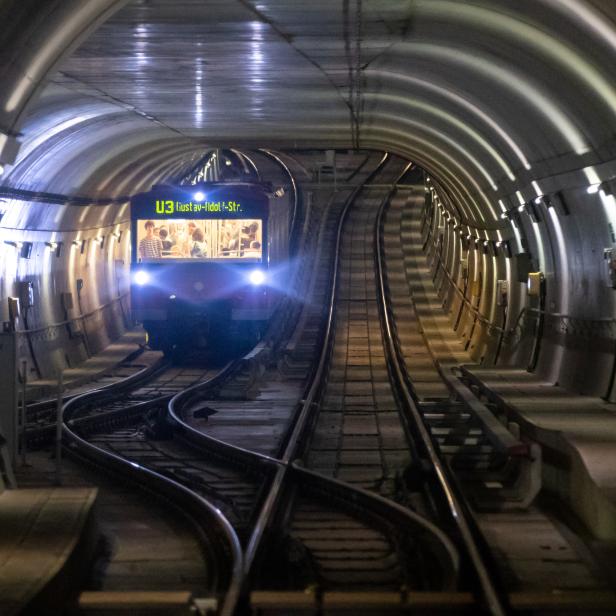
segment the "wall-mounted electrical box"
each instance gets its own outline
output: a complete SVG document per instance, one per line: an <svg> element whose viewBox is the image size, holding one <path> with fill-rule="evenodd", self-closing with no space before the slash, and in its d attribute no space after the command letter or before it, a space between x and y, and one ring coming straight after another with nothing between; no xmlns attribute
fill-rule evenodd
<svg viewBox="0 0 616 616"><path fill-rule="evenodd" d="M607 264L608 283L610 287L616 289L616 247L612 248L608 248L604 249L604 259L606 260Z"/></svg>
<svg viewBox="0 0 616 616"><path fill-rule="evenodd" d="M33 244L32 242L26 241L27 242L22 242L20 250L20 257L26 259L30 259L31 257L32 252Z"/></svg>
<svg viewBox="0 0 616 616"><path fill-rule="evenodd" d="M22 311L34 306L34 286L32 281L21 281L16 284L18 284L18 294Z"/></svg>
<svg viewBox="0 0 616 616"><path fill-rule="evenodd" d="M505 279L497 281L497 305L503 307L508 306L509 285L509 281Z"/></svg>
<svg viewBox="0 0 616 616"><path fill-rule="evenodd" d="M460 264L460 270L463 281L468 279L469 272L468 265L468 259L469 258L465 257L461 259Z"/></svg>
<svg viewBox="0 0 616 616"><path fill-rule="evenodd" d="M18 439L17 413L18 391L17 375L18 355L18 335L13 331L0 332L0 364L2 368L0 372L0 408L0 432L6 441L11 459L15 462L16 458Z"/></svg>
<svg viewBox="0 0 616 616"><path fill-rule="evenodd" d="M531 255L528 253L520 253L515 255L515 262L517 274L517 278L518 282L522 283L526 283L528 279L530 273L532 269L532 264Z"/></svg>
<svg viewBox="0 0 616 616"><path fill-rule="evenodd" d="M73 309L74 305L73 304L73 297L72 293L68 292L63 292L60 296L61 304L63 311L67 312Z"/></svg>
<svg viewBox="0 0 616 616"><path fill-rule="evenodd" d="M8 297L8 309L10 326L9 327L9 331L16 331L16 322L20 316L20 301L18 297Z"/></svg>
<svg viewBox="0 0 616 616"><path fill-rule="evenodd" d="M542 272L530 272L528 275L527 285L528 291L528 296L539 296L541 292L541 285L544 278Z"/></svg>

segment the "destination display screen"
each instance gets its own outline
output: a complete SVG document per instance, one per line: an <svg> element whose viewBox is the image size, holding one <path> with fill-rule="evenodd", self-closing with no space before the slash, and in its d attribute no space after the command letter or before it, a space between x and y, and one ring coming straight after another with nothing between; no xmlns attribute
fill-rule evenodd
<svg viewBox="0 0 616 616"><path fill-rule="evenodd" d="M264 187L260 184L215 184L211 183L194 186L176 186L166 185L156 186L148 192L136 194L131 199L131 218L144 220L162 218L195 219L209 218L258 219L267 218L269 197Z"/></svg>
<svg viewBox="0 0 616 616"><path fill-rule="evenodd" d="M176 216L181 215L183 216L195 214L221 213L234 214L241 214L244 210L242 203L234 200L229 201L223 200L198 202L188 201L188 202L160 199L155 199L155 212L160 215Z"/></svg>
<svg viewBox="0 0 616 616"><path fill-rule="evenodd" d="M166 260L186 261L199 260L240 261L261 262L263 254L263 223L262 219L246 218L230 219L174 218L136 219L136 254L138 262L148 262Z"/></svg>

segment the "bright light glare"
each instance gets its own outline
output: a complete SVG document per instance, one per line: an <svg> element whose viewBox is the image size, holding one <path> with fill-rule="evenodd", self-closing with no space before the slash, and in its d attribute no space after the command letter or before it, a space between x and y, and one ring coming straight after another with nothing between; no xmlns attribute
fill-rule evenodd
<svg viewBox="0 0 616 616"><path fill-rule="evenodd" d="M590 194L596 194L598 191L599 193L600 185L601 184L592 184L594 185L590 185L587 189L587 193Z"/></svg>
<svg viewBox="0 0 616 616"><path fill-rule="evenodd" d="M255 270L250 273L249 278L250 283L256 286L261 285L265 282L266 277L264 272L260 270Z"/></svg>
<svg viewBox="0 0 616 616"><path fill-rule="evenodd" d="M205 199L205 195L203 192L199 191L194 194L194 199L199 202L204 200Z"/></svg>
<svg viewBox="0 0 616 616"><path fill-rule="evenodd" d="M138 270L134 275L134 281L137 285L142 286L146 284L150 281L150 277L149 273L143 270Z"/></svg>

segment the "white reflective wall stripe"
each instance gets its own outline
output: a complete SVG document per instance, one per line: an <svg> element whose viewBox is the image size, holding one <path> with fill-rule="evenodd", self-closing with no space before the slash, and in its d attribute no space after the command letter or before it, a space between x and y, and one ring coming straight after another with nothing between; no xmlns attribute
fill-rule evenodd
<svg viewBox="0 0 616 616"><path fill-rule="evenodd" d="M542 91L537 81L532 81L510 67L501 63L497 63L495 59L485 58L461 49L452 48L426 43L411 43L405 41L394 45L391 51L411 56L415 54L437 58L453 65L459 65L468 70L482 74L488 79L495 82L515 95L526 100L529 105L550 124L576 154L582 154L590 150L590 146L573 121L547 93Z"/></svg>
<svg viewBox="0 0 616 616"><path fill-rule="evenodd" d="M454 196L458 197L458 204L467 220L476 221L475 212L481 211L469 189L465 180L454 173L447 163L431 155L432 145L424 145L421 150L410 147L409 143L397 141L393 137L381 138L377 136L368 136L362 143L365 147L377 149L386 149L414 161L433 175L447 181L447 188ZM481 225L481 220L476 222Z"/></svg>
<svg viewBox="0 0 616 616"><path fill-rule="evenodd" d="M378 112L370 114L372 118L387 120L396 124L398 123L414 127L416 132L426 132L436 137L436 141L442 141L459 152L475 166L488 182L493 190L497 190L497 186L494 180L485 167L469 150L452 138L442 132L421 122L407 118L401 118L394 115ZM383 126L379 122L378 129L382 129Z"/></svg>
<svg viewBox="0 0 616 616"><path fill-rule="evenodd" d="M515 18L500 11L496 12L482 7L446 0L415 0L415 6L419 12L436 17L446 15L454 20L458 20L469 26L475 26L482 30L492 30L501 37L514 38L526 48L534 49L549 58L554 64L559 65L565 70L565 74L575 75L578 81L583 82L583 86L595 94L608 107L612 114L616 114L616 91L609 82L594 66L579 55L580 50L571 48L555 38L548 31Z"/></svg>
<svg viewBox="0 0 616 616"><path fill-rule="evenodd" d="M413 87L427 90L454 103L456 107L460 107L480 121L480 123L488 126L491 132L495 133L500 139L506 143L513 153L527 170L531 169L530 163L520 147L512 136L508 134L494 117L456 92L444 86L412 76L383 70L376 71L369 68L364 73L368 81L367 88L371 88L369 79L375 74L376 79L400 82Z"/></svg>
<svg viewBox="0 0 616 616"><path fill-rule="evenodd" d="M476 193L482 200L494 220L499 220L489 199L481 187L475 180L473 175L459 162L443 150L431 142L413 135L407 142L402 142L409 153L411 160L421 158L421 150L418 151L416 145L414 147L410 144L418 144L425 149L432 150L437 152L440 160L446 161L447 164L457 169L475 189ZM395 137L400 135L399 131L383 127L379 127L378 134L384 133L392 135L391 139L395 142L398 141ZM475 214L482 223L486 220L483 208L476 208Z"/></svg>
<svg viewBox="0 0 616 616"><path fill-rule="evenodd" d="M374 109L370 109L365 115L366 119L378 117L382 115L380 111L381 103L390 103L413 109L419 109L428 114L436 117L446 122L465 134L478 144L480 148L484 149L488 154L501 168L510 180L514 181L515 177L512 170L504 159L489 142L484 139L481 134L476 131L468 124L460 120L451 114L430 104L425 103L420 100L410 97L395 96L382 93L376 93L364 92L362 95L364 100L368 101L372 100L378 106ZM398 120L408 121L408 118L402 118L388 114L384 114L388 117L394 117ZM494 185L494 181L490 178L490 183ZM421 125L425 125L424 121Z"/></svg>
<svg viewBox="0 0 616 616"><path fill-rule="evenodd" d="M577 24L583 24L590 34L595 35L616 52L616 29L615 24L608 21L605 14L600 13L587 3L579 0L538 0L552 9L568 15Z"/></svg>

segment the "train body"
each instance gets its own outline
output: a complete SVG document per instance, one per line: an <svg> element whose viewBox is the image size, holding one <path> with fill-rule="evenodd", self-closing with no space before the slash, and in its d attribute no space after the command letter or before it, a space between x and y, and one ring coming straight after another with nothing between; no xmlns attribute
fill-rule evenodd
<svg viewBox="0 0 616 616"><path fill-rule="evenodd" d="M287 256L288 228L288 210L271 206L271 186L260 182L210 182L184 186L161 185L131 198L132 249L131 272L131 296L133 316L147 330L150 347L167 351L177 348L201 348L223 343L227 344L257 340L271 316L281 295L274 280L276 268Z"/></svg>

